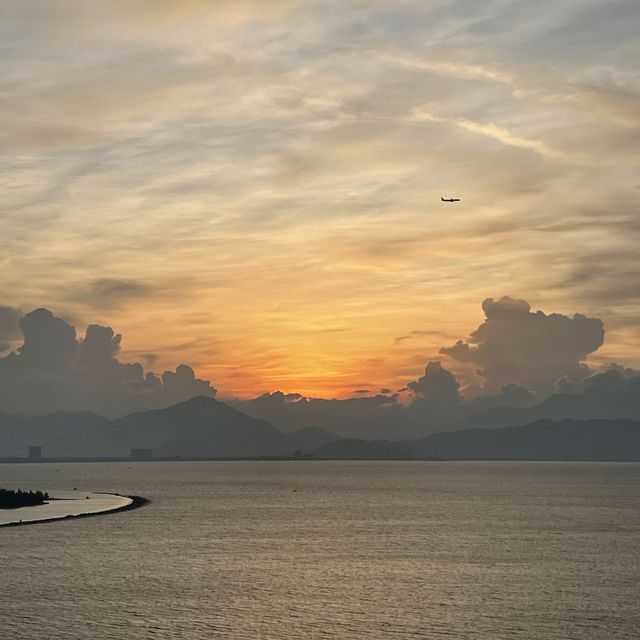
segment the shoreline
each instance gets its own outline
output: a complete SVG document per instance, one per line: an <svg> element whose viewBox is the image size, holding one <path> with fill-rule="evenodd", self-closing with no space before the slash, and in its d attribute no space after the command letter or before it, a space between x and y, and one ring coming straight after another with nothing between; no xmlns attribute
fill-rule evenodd
<svg viewBox="0 0 640 640"><path fill-rule="evenodd" d="M0 528L16 527L37 524L42 524L92 517L107 515L133 510L144 507L151 503L149 499L139 496L131 495L123 496L120 494L114 494L103 492L103 495L111 495L128 498L132 501L125 505L104 511L67 515L58 517L46 518L35 520L30 520L22 522L12 522L0 524Z"/></svg>

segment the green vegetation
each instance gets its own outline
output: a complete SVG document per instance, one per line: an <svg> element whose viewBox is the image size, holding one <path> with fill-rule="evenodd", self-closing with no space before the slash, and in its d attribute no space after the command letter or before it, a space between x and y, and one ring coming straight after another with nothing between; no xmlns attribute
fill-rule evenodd
<svg viewBox="0 0 640 640"><path fill-rule="evenodd" d="M49 494L38 490L31 491L0 489L0 509L9 509L30 506L43 505L45 501L49 500Z"/></svg>

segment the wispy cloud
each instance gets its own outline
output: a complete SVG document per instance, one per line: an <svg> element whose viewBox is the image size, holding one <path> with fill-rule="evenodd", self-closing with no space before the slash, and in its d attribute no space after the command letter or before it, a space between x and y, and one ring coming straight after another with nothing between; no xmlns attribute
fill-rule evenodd
<svg viewBox="0 0 640 640"><path fill-rule="evenodd" d="M379 57L381 61L393 65L398 65L413 69L426 71L442 76L460 79L482 79L500 83L511 87L515 87L515 80L512 75L504 71L479 64L422 58L399 54L381 53Z"/></svg>
<svg viewBox="0 0 640 640"><path fill-rule="evenodd" d="M541 308L580 309L625 327L606 342L603 354L637 353L639 301L633 292L634 252L639 242L637 161L640 82L637 71L637 2L448 0L435 2L334 0L136 1L42 3L13 1L5 3L0 31L0 189L0 287L10 308L50 307L67 317L94 318L122 329L129 349L159 356L153 366L176 368L178 353L157 345L184 345L184 357L228 395L282 388L313 394L347 394L358 388L402 388L443 345L438 334L465 335L479 322L477 300L513 292ZM595 273L584 266L601 255L607 267ZM463 197L454 208L439 202L447 193ZM382 344L391 348L375 365Z"/></svg>

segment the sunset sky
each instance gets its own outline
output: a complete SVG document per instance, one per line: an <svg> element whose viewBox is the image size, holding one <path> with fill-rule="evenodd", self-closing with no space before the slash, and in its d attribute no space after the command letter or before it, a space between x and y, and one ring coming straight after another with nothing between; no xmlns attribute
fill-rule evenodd
<svg viewBox="0 0 640 640"><path fill-rule="evenodd" d="M83 330L89 323L107 324L123 335L121 360L140 361L156 372L186 362L218 388L220 397L247 397L275 389L342 398L360 389L397 388L420 376L428 360L439 359L470 385L472 369L437 352L476 330L483 320L482 300L507 295L528 300L533 310L601 318L606 328L605 343L589 361L640 367L640 21L637 0L334 0L50 0L4 0L0 9L0 304L27 311L44 306ZM460 204L440 203L440 196L462 197Z"/></svg>

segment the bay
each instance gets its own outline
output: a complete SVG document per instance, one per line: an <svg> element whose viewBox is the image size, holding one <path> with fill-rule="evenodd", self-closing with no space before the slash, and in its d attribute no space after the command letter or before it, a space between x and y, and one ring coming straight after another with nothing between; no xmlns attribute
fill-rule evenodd
<svg viewBox="0 0 640 640"><path fill-rule="evenodd" d="M51 491L106 491L150 497L152 504L132 512L0 530L0 637L6 640L172 638L200 640L208 638L421 638L554 639L637 638L640 627L640 464L565 463L256 461L252 462L46 463L0 465L0 486Z"/></svg>

